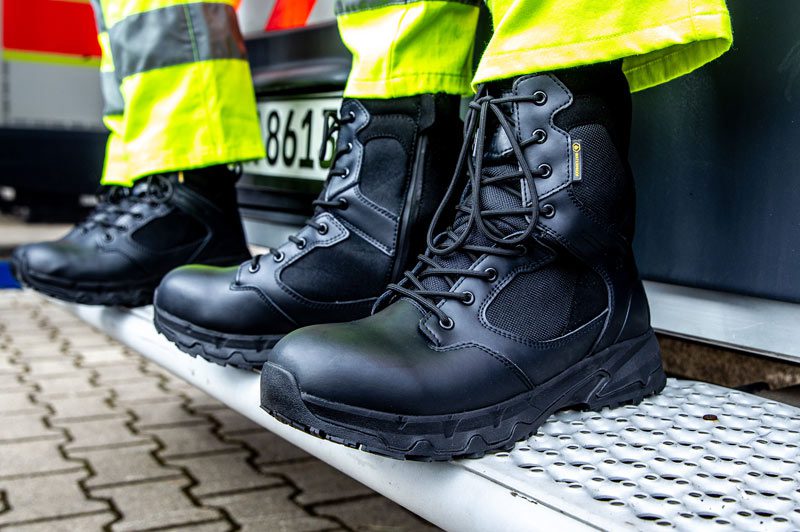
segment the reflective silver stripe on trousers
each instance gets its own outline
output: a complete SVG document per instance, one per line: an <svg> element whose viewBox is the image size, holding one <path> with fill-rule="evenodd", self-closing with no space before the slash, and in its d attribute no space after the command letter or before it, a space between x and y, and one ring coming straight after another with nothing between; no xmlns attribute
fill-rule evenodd
<svg viewBox="0 0 800 532"><path fill-rule="evenodd" d="M125 106L123 97L120 90L120 84L115 72L100 71L101 90L104 101L103 115L120 115L124 114Z"/></svg>
<svg viewBox="0 0 800 532"><path fill-rule="evenodd" d="M336 0L335 7L335 14L339 15L397 5L403 5L423 2L424 1L433 1L440 2L445 1L449 2L476 6L480 6L484 0Z"/></svg>
<svg viewBox="0 0 800 532"><path fill-rule="evenodd" d="M107 31L102 10L102 6L100 0L90 0L90 2L94 12L98 31L100 33Z"/></svg>
<svg viewBox="0 0 800 532"><path fill-rule="evenodd" d="M246 59L244 42L238 27L235 10L229 4L200 2L166 7L129 16L108 29L117 78L121 80L131 75L165 67L213 59Z"/></svg>

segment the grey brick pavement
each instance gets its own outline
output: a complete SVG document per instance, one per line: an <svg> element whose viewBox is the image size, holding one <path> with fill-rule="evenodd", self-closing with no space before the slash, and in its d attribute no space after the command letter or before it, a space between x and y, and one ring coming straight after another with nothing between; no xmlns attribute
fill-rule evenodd
<svg viewBox="0 0 800 532"><path fill-rule="evenodd" d="M25 531L142 530L283 530L290 531L345 530L426 530L432 527L407 511L272 434L198 390L177 379L79 321L68 312L32 294L15 291L0 291L0 528Z"/></svg>

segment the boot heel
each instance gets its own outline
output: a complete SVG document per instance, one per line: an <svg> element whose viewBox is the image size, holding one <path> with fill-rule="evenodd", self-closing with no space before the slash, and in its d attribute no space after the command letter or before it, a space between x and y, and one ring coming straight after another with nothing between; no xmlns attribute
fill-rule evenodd
<svg viewBox="0 0 800 532"><path fill-rule="evenodd" d="M635 404L640 402L646 397L659 393L666 386L666 376L662 367L660 350L655 334L651 331L639 337L616 344L595 355L597 367L594 377L575 394L576 403L584 405L591 410L599 410L606 407L614 407L624 404Z"/></svg>

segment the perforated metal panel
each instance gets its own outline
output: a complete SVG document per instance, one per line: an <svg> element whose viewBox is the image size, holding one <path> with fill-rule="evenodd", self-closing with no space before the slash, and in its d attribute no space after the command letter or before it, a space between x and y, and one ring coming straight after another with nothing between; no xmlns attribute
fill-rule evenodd
<svg viewBox="0 0 800 532"><path fill-rule="evenodd" d="M604 528L608 520L642 529L718 530L800 530L800 409L717 386L695 382L670 380L665 391L637 406L627 406L598 412L561 412L541 428L538 434L507 452L498 453L463 465L528 494L535 493L566 513L581 517Z"/></svg>

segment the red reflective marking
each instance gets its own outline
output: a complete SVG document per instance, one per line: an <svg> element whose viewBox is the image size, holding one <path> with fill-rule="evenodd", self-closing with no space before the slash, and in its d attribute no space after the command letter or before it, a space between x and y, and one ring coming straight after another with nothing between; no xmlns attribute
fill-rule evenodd
<svg viewBox="0 0 800 532"><path fill-rule="evenodd" d="M3 47L11 50L99 57L100 49L97 39L95 20L91 6L87 3L58 0L1 0L3 5Z"/></svg>
<svg viewBox="0 0 800 532"><path fill-rule="evenodd" d="M304 26L314 6L316 0L277 0L269 19L265 27L266 31L275 30L286 29Z"/></svg>

